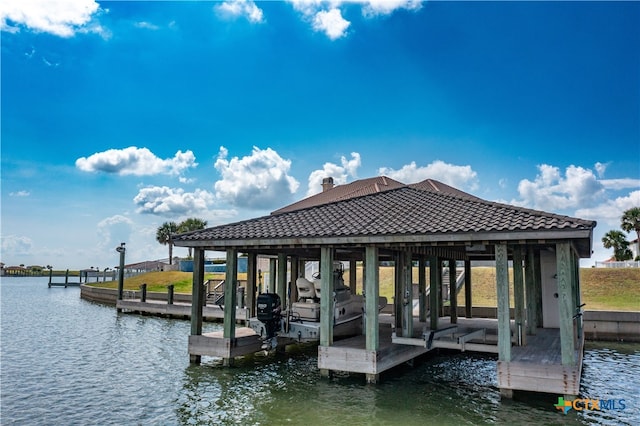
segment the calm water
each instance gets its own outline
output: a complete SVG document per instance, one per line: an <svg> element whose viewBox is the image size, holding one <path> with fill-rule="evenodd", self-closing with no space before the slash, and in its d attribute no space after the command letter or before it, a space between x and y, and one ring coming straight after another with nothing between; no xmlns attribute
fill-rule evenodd
<svg viewBox="0 0 640 426"><path fill-rule="evenodd" d="M47 288L47 278L5 278L0 282L1 310L1 399L0 423L4 425L103 425L107 424L176 425L236 424L241 425L364 425L581 424L640 425L640 344L589 344L585 353L581 396L597 399L625 399L625 410L569 412L566 416L554 409L557 398L532 394L521 395L516 401L501 401L495 378L495 358L483 355L446 353L429 355L411 367L405 365L383 375L379 385L365 385L363 375L345 375L327 379L319 377L315 348L292 351L284 355L256 356L244 359L232 368L222 367L218 359L204 358L202 366L191 366L188 361L187 340L190 322L117 313L115 308L80 300L78 288ZM205 332L218 328L217 324L205 323Z"/></svg>

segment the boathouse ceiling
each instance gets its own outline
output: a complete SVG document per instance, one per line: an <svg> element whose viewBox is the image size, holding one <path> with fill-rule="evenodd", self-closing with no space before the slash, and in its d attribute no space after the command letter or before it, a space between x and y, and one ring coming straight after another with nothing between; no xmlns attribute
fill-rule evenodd
<svg viewBox="0 0 640 426"><path fill-rule="evenodd" d="M484 200L431 179L416 184L406 185L385 177L376 177L330 188L321 193L277 210L270 215L176 235L172 238L175 246L218 251L225 251L232 248L241 252L267 255L284 254L317 260L321 247L331 246L336 250L336 258L362 260L364 247L373 245L379 248L382 257L392 257L394 252L409 251L417 255L434 255L457 260L490 260L494 258L494 245L500 243L531 246L541 249L550 248L560 241L570 241L580 258L587 258L591 256L593 232L596 222Z"/></svg>

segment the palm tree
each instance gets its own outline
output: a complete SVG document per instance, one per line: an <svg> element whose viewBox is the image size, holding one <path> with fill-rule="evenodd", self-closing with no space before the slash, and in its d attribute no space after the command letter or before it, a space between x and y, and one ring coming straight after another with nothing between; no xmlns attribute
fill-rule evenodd
<svg viewBox="0 0 640 426"><path fill-rule="evenodd" d="M606 248L614 248L614 257L616 261L621 261L630 260L632 257L632 252L628 247L629 243L626 240L625 234L620 231L616 230L611 230L604 235L602 239L603 245Z"/></svg>
<svg viewBox="0 0 640 426"><path fill-rule="evenodd" d="M180 223L178 226L178 232L182 233L203 229L207 227L207 221L197 218L188 218ZM188 249L188 257L191 258L192 256L192 249L190 246Z"/></svg>
<svg viewBox="0 0 640 426"><path fill-rule="evenodd" d="M637 245L636 258L640 257L640 207L634 207L627 210L623 213L621 220L621 227L624 231L629 232L635 230L637 238L636 241Z"/></svg>
<svg viewBox="0 0 640 426"><path fill-rule="evenodd" d="M178 225L174 222L170 221L162 224L157 230L156 237L157 241L163 245L169 245L169 264L172 264L172 252L173 250L172 235L178 232Z"/></svg>

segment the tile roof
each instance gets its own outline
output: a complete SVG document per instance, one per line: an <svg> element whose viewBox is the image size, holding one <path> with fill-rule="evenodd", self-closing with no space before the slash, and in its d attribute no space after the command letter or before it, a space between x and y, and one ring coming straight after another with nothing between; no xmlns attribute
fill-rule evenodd
<svg viewBox="0 0 640 426"><path fill-rule="evenodd" d="M348 184L334 186L333 188L319 193L279 209L271 213L273 215L293 211L337 201L368 195L393 189L405 186L404 184L384 176L378 176L378 177L363 179L352 182Z"/></svg>
<svg viewBox="0 0 640 426"><path fill-rule="evenodd" d="M174 243L179 246L188 246L207 241L218 247L225 245L224 240L271 240L284 239L309 243L314 240L321 244L321 239L362 238L405 236L408 241L415 241L416 236L428 239L438 237L443 241L460 234L469 238L473 234L506 234L502 239L509 240L508 233L517 233L519 239L528 233L535 233L537 239L540 232L548 233L552 231L584 231L581 238L590 238L596 222L482 200L473 196L442 191L418 189L403 185L398 188L272 215L179 235L175 237Z"/></svg>

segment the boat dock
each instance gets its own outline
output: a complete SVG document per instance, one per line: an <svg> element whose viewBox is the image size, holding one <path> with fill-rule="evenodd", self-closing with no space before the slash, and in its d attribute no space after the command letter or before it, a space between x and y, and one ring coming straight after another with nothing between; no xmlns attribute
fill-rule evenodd
<svg viewBox="0 0 640 426"><path fill-rule="evenodd" d="M185 302L177 302L169 303L166 301L154 299L147 299L144 301L138 298L125 299L120 300L116 300L116 307L119 311L126 312L144 314L167 316L187 319L191 318L192 310L191 303ZM210 320L220 320L224 319L224 307L216 305L204 305L202 312L203 319ZM237 320L241 322L245 322L249 320L249 309L237 306L235 315Z"/></svg>

